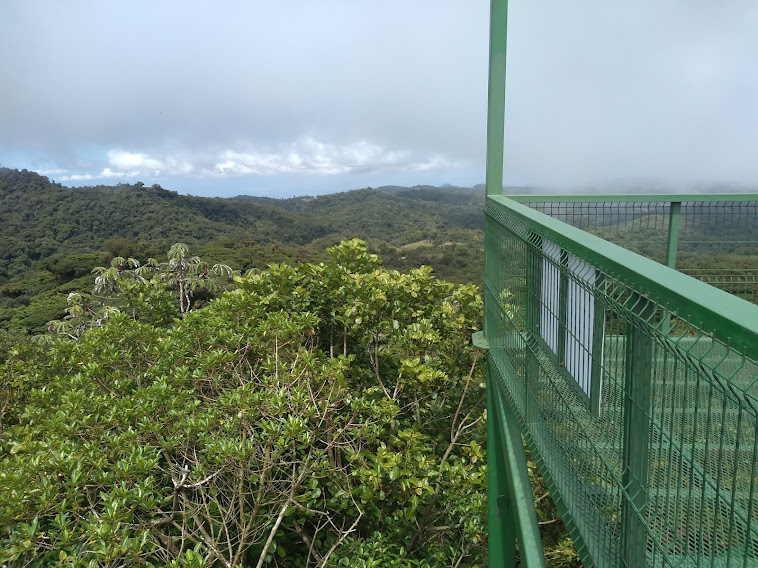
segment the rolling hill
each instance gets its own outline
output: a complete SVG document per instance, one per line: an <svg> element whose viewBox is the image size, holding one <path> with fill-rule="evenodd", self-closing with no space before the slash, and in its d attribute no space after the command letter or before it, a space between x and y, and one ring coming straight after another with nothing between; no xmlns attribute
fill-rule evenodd
<svg viewBox="0 0 758 568"><path fill-rule="evenodd" d="M108 263L115 256L131 256L143 261L149 257L162 258L173 243L186 242L193 252L209 262L222 262L242 271L276 262L300 262L321 259L325 248L345 239L362 238L389 268L406 269L423 264L432 265L439 277L460 282L477 281L482 270L483 188L392 187L368 188L317 197L300 197L283 200L245 196L230 198L208 198L182 195L155 185L149 187L142 184L67 188L31 171L0 168L0 326L39 331L48 320L61 316L67 292L92 286L91 268Z"/></svg>

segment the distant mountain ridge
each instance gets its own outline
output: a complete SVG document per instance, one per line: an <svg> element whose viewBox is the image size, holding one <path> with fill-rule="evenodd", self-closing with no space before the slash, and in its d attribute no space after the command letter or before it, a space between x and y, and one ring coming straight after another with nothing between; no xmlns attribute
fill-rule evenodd
<svg viewBox="0 0 758 568"><path fill-rule="evenodd" d="M39 328L42 314L30 319L20 316L44 301L52 307L44 313L63 309L66 292L89 283L91 267L105 264L114 256L134 256L143 262L149 255L160 259L174 242L186 242L194 254L244 270L277 261L295 262L318 259L325 249L346 238L361 238L393 268L404 269L430 263L441 277L459 281L472 281L481 273L484 187L465 188L421 186L410 188L393 186L360 189L336 194L284 199L244 196L229 198L212 198L181 195L157 185L131 184L67 188L31 171L0 168L0 326Z"/></svg>

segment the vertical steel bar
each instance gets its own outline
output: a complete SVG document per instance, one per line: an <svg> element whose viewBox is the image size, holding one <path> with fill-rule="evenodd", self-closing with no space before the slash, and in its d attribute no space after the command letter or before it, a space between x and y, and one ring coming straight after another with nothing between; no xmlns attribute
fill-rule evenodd
<svg viewBox="0 0 758 568"><path fill-rule="evenodd" d="M527 250L527 267L526 282L528 335L527 333L525 385L526 421L531 431L538 417L538 405L540 370L539 363L534 352L530 347L541 338L542 281L543 263L542 255L535 251L542 251L542 238L535 233L531 233Z"/></svg>
<svg viewBox="0 0 758 568"><path fill-rule="evenodd" d="M605 285L605 275L599 272L595 276L593 302L594 300L593 327L593 337L591 357L590 397L590 412L595 418L599 418L600 412L601 396L604 348L605 326L605 307L603 290Z"/></svg>
<svg viewBox="0 0 758 568"><path fill-rule="evenodd" d="M559 288L558 292L559 296L558 330L557 347L557 353L558 360L561 366L565 367L567 358L566 353L567 331L568 291L569 285L568 266L568 253L562 249L560 251L560 265Z"/></svg>
<svg viewBox="0 0 758 568"><path fill-rule="evenodd" d="M676 259L678 247L679 232L680 218L681 202L670 202L668 233L666 259L666 265L672 269L676 269Z"/></svg>
<svg viewBox="0 0 758 568"><path fill-rule="evenodd" d="M491 0L489 66L488 107L487 138L486 195L502 195L503 183L504 121L505 115L506 44L507 40L507 12L508 4L507 0Z"/></svg>
<svg viewBox="0 0 758 568"><path fill-rule="evenodd" d="M496 411L493 366L488 355L487 374L488 435L488 480L489 532L488 549L490 566L515 567L515 530L512 517L501 510L507 492L507 484L502 442L498 421L505 419ZM503 175L506 49L507 27L507 0L491 0L488 103L486 182L486 195L502 195ZM497 322L487 320L495 313L486 306L484 328L486 338L492 340L491 331Z"/></svg>
<svg viewBox="0 0 758 568"><path fill-rule="evenodd" d="M681 202L671 201L669 211L669 219L667 243L666 256L666 265L672 269L676 269L676 260L678 247L680 220ZM662 312L662 323L661 330L663 334L668 335L672 330L671 315L667 312Z"/></svg>
<svg viewBox="0 0 758 568"><path fill-rule="evenodd" d="M654 304L637 293L633 293L628 304L634 315L630 317L627 326L627 362L625 366L623 452L624 466L622 480L627 497L622 500L622 554L626 568L642 568L646 566L647 537L646 526L646 514L648 495L650 422L653 343L648 326L654 310Z"/></svg>
<svg viewBox="0 0 758 568"><path fill-rule="evenodd" d="M491 361L491 355L487 356L487 417L488 439L487 446L488 474L488 562L490 567L516 568L515 553L516 532L509 504L508 484L506 476L504 448L500 424L505 418L499 411L500 406L496 400L499 395L494 379L496 371Z"/></svg>

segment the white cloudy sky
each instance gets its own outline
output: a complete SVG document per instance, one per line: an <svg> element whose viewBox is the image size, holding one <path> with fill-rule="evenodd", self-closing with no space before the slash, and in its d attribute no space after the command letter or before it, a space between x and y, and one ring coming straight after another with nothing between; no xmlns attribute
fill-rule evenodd
<svg viewBox="0 0 758 568"><path fill-rule="evenodd" d="M388 184L474 184L484 181L489 1L479 0L249 0L243 1L1 0L0 11L0 165L33 169L69 186L140 180L184 192L207 195L314 193ZM506 135L506 183L573 187L617 181L677 184L724 182L748 187L758 182L758 1L740 0L718 3L702 0L638 0L634 2L511 0Z"/></svg>

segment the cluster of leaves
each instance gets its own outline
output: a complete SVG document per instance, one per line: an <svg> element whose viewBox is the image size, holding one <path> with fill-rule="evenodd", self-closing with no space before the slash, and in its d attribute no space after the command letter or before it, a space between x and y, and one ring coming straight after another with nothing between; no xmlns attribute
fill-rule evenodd
<svg viewBox="0 0 758 568"><path fill-rule="evenodd" d="M0 361L0 372L11 381L0 394L0 564L92 566L164 565L177 566L482 566L486 562L485 514L486 500L484 385L482 363L469 338L479 324L482 305L474 285L457 286L437 280L423 267L405 274L385 269L360 240L330 248L328 261L291 267L282 263L237 279L237 288L180 318L149 317L150 299L145 295L139 311L120 310L73 340L66 337L8 347ZM148 284L121 277L118 294L127 295Z"/></svg>
<svg viewBox="0 0 758 568"><path fill-rule="evenodd" d="M196 256L189 256L189 247L182 243L177 243L169 249L166 262L159 262L151 257L143 266L134 258L115 257L108 267L96 267L91 271L97 274L92 294L73 292L69 294L65 318L49 322L48 331L65 334L73 339L80 337L86 330L103 325L106 320L122 308L127 310L133 319L154 324L168 324L177 316L185 316L192 306L196 291L204 292L207 298L229 288L235 273L229 266L222 264L209 265Z"/></svg>

